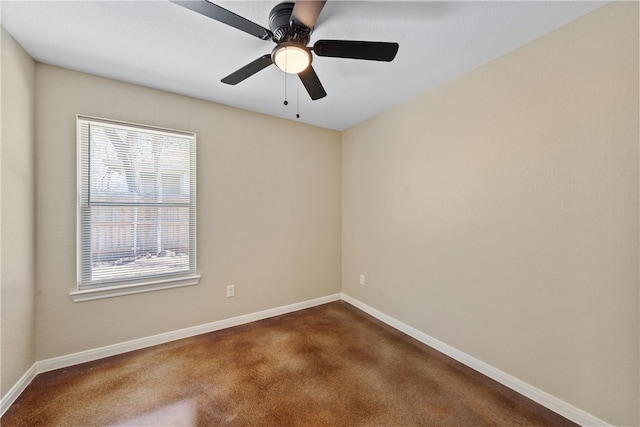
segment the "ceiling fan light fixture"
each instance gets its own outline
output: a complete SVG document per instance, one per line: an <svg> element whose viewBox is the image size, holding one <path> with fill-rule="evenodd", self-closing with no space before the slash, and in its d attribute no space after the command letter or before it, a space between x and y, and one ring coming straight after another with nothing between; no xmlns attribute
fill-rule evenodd
<svg viewBox="0 0 640 427"><path fill-rule="evenodd" d="M293 74L297 74L307 69L311 62L311 52L304 46L299 45L295 43L284 43L277 46L272 53L272 59L276 66L287 73Z"/></svg>

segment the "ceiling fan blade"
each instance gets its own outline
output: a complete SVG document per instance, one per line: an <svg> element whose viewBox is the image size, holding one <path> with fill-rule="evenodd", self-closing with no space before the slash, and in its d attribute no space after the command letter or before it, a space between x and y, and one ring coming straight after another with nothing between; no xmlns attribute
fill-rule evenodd
<svg viewBox="0 0 640 427"><path fill-rule="evenodd" d="M292 12L291 19L297 27L313 28L327 0L299 0L296 1Z"/></svg>
<svg viewBox="0 0 640 427"><path fill-rule="evenodd" d="M312 66L310 64L306 69L298 74L299 77L306 89L310 96L312 100L316 100L324 97L327 95L319 79Z"/></svg>
<svg viewBox="0 0 640 427"><path fill-rule="evenodd" d="M237 84L260 71L268 66L272 64L271 54L267 54L248 64L222 79L221 82L226 84L233 85Z"/></svg>
<svg viewBox="0 0 640 427"><path fill-rule="evenodd" d="M318 40L313 47L314 53L319 56L347 58L355 59L384 61L388 62L394 60L399 47L398 43L361 41L329 40Z"/></svg>
<svg viewBox="0 0 640 427"><path fill-rule="evenodd" d="M257 37L263 40L268 40L272 39L273 35L271 31L255 23L232 12L206 0L170 0L171 2L223 23Z"/></svg>

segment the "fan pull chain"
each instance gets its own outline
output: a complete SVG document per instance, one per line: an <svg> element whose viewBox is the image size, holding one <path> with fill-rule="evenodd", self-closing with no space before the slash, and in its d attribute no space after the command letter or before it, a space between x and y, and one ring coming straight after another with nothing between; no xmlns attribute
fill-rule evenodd
<svg viewBox="0 0 640 427"><path fill-rule="evenodd" d="M298 119L300 118L299 111L299 86L300 78L296 79L296 118Z"/></svg>
<svg viewBox="0 0 640 427"><path fill-rule="evenodd" d="M284 76L284 105L286 106L288 105L287 96L287 74L285 71Z"/></svg>

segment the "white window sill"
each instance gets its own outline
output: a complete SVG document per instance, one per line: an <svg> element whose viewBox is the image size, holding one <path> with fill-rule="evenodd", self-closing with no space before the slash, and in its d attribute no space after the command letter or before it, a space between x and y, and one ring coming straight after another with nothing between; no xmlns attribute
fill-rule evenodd
<svg viewBox="0 0 640 427"><path fill-rule="evenodd" d="M69 294L74 302L80 302L120 296L153 291L172 288L190 286L199 284L200 275L193 275L191 276L185 276L167 279L159 279L136 283L131 283L98 288L94 289L87 289L74 291Z"/></svg>

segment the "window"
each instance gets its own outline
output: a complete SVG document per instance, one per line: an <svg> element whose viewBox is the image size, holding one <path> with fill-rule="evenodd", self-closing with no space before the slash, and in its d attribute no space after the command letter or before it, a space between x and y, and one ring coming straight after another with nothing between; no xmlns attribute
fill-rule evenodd
<svg viewBox="0 0 640 427"><path fill-rule="evenodd" d="M93 118L77 116L78 150L78 290L71 293L74 302L180 286L197 284L199 277L196 273L196 227L195 134Z"/></svg>

